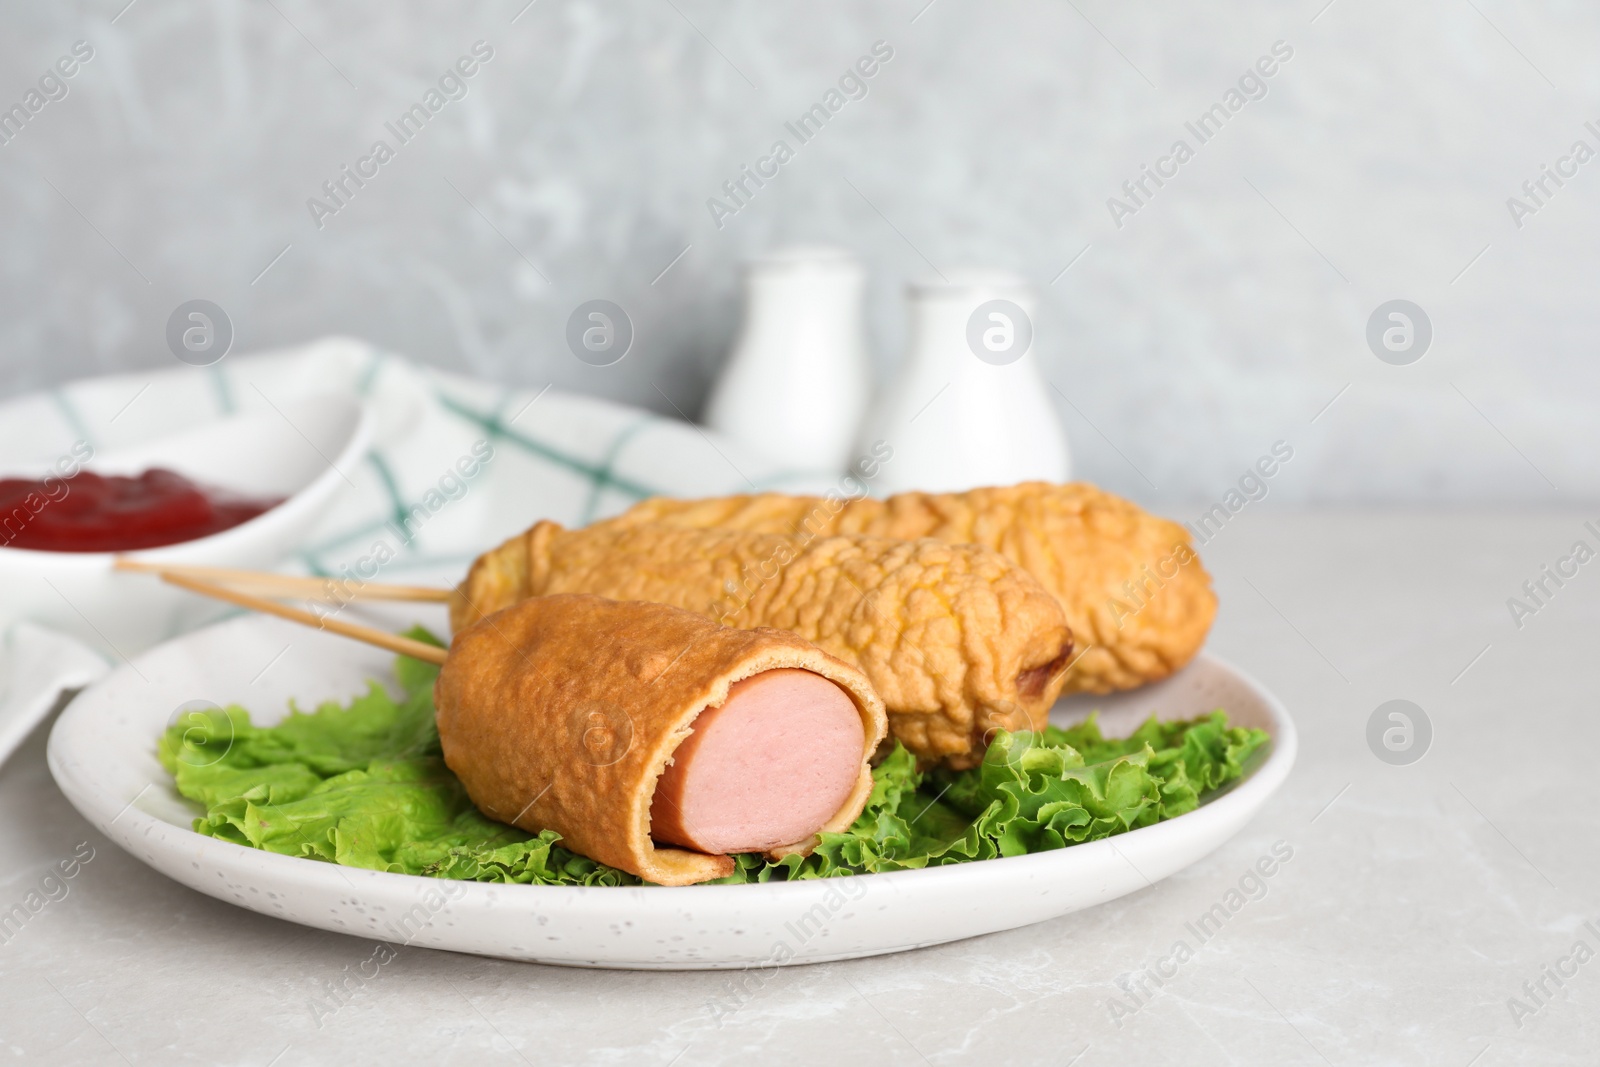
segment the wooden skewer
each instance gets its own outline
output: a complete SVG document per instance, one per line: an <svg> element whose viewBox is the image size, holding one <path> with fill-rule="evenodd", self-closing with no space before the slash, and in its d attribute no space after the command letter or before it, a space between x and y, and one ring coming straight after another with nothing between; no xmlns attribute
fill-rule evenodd
<svg viewBox="0 0 1600 1067"><path fill-rule="evenodd" d="M212 566L168 564L122 558L114 562L117 570L181 576L239 588L251 589L268 595L350 600L361 598L367 599L424 602L448 602L452 590L434 587L401 585L281 574Z"/></svg>
<svg viewBox="0 0 1600 1067"><path fill-rule="evenodd" d="M314 614L260 597L189 577L175 571L156 570L166 582L194 592L319 629L323 629L401 654L442 666L447 656L447 650L406 637L367 626L347 622L333 618L320 618Z"/></svg>

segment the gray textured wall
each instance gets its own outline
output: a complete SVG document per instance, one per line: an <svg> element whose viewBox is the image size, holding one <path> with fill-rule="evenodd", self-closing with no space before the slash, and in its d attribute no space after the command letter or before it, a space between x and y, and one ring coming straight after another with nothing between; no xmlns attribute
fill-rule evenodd
<svg viewBox="0 0 1600 1067"><path fill-rule="evenodd" d="M1546 501L1600 493L1596 278L1600 159L1586 164L1518 227L1505 201L1580 138L1600 146L1599 10L1570 1L1440 0L1203 4L961 2L713 3L706 0L548 0L438 5L245 0L0 5L0 108L12 106L80 38L96 53L0 152L0 395L112 370L168 364L163 325L180 300L210 297L232 314L241 351L346 331L423 361L513 381L570 388L695 412L734 331L738 261L781 240L826 239L854 246L873 270L871 335L886 368L904 335L900 286L930 266L999 265L1025 272L1046 294L1037 336L1083 475L1147 499L1211 500L1280 437L1297 453L1273 484L1277 499ZM744 209L718 229L704 203L881 38L895 57ZM305 202L481 38L495 58L336 215L315 226ZM1294 55L1192 160L1118 229L1106 201L1186 130L1280 39ZM635 352L613 368L587 368L566 352L560 331L577 302L602 295L626 306L639 328ZM1411 367L1381 364L1363 340L1368 314L1396 296L1420 303L1435 325L1433 348Z"/></svg>

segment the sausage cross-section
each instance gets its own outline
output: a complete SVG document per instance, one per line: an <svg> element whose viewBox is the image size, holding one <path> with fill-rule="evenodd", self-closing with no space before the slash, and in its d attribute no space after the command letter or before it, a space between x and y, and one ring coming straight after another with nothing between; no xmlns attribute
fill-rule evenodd
<svg viewBox="0 0 1600 1067"><path fill-rule="evenodd" d="M722 705L702 711L658 782L651 809L652 838L713 854L766 851L809 838L842 806L857 783L865 736L861 717L846 691L827 679L805 670L781 667L734 683Z"/></svg>

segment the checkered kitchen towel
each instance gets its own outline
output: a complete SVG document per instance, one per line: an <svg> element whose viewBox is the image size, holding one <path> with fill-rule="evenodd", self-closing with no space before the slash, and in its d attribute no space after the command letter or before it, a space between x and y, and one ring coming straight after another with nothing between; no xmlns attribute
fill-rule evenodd
<svg viewBox="0 0 1600 1067"><path fill-rule="evenodd" d="M335 505L283 570L335 576L384 545L393 556L382 568L380 581L454 583L476 555L541 517L576 526L611 515L650 495L698 496L772 489L821 493L838 483L827 474L783 471L697 427L608 401L546 390L505 388L422 367L354 340L334 337L305 346L248 357L230 357L212 366L91 379L0 404L0 456L64 454L77 439L87 440L99 454L134 446L216 416L258 409L300 391L349 391L365 396L375 415L374 443ZM77 642L31 623L11 625L0 642L0 761L66 688L82 686L109 666ZM456 461L487 454L492 458L463 486ZM411 538L399 535L396 524L405 524Z"/></svg>

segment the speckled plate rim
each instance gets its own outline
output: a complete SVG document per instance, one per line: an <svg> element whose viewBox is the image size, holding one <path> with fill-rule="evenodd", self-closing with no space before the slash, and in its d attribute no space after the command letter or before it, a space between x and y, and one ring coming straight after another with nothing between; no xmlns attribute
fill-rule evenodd
<svg viewBox="0 0 1600 1067"><path fill-rule="evenodd" d="M889 953L1028 925L1136 892L1204 857L1242 828L1286 779L1298 749L1294 725L1276 697L1242 671L1208 654L1159 685L1107 698L1074 698L1057 708L1070 718L1099 706L1108 725L1132 724L1151 708L1181 718L1225 703L1236 722L1265 728L1273 739L1269 752L1242 781L1187 815L1119 836L1046 853L906 872L768 885L600 888L478 884L361 870L254 850L197 834L188 827L193 816L153 757L155 740L178 706L198 693L213 693L220 704L236 698L267 722L285 703L272 694L298 696L303 704L353 693L364 678L391 678L388 654L262 616L244 616L206 627L153 648L82 692L51 730L49 768L69 802L109 839L151 867L195 890L263 914L356 937L512 959L577 966L647 969L763 968ZM251 689L250 676L279 645L272 686Z"/></svg>

